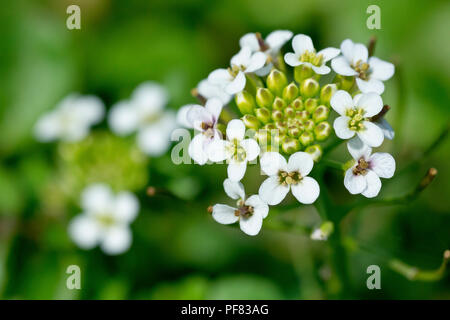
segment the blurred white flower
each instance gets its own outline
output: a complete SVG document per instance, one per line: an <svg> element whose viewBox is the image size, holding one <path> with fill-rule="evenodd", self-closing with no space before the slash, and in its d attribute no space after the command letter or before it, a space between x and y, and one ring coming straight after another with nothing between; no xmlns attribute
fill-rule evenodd
<svg viewBox="0 0 450 320"><path fill-rule="evenodd" d="M87 187L83 192L81 198L81 206L84 212L71 220L68 231L71 238L81 249L91 249L98 245L107 254L113 255L120 254L128 250L131 245L132 239L132 233L129 226L132 221L136 218L139 210L139 203L135 195L129 192L120 192L115 195L109 186L104 184L94 184Z"/></svg>
<svg viewBox="0 0 450 320"><path fill-rule="evenodd" d="M245 88L246 82L246 78L245 74L254 72L260 69L265 65L266 59L266 55L261 52L252 53L251 47L243 47L237 54L232 57L230 64L231 64L231 68L227 69L217 69L211 72L208 77L208 81L212 84L216 85L223 89L226 94L233 95L240 92Z"/></svg>
<svg viewBox="0 0 450 320"><path fill-rule="evenodd" d="M209 159L214 162L221 162L227 159L228 167L228 178L233 181L239 181L244 177L248 161L253 161L260 154L260 148L257 142L253 139L244 139L246 127L242 121L238 119L233 119L227 124L226 135L227 140L216 139L211 142L208 152Z"/></svg>
<svg viewBox="0 0 450 320"><path fill-rule="evenodd" d="M316 180L307 176L312 170L314 162L311 156L305 152L296 152L290 156L288 162L282 155L277 152L267 152L260 158L261 169L265 174L269 176L261 185L259 189L259 194L262 200L271 205L277 205L282 201L290 190L299 202L306 204L311 204L316 200L320 192L320 187Z"/></svg>
<svg viewBox="0 0 450 320"><path fill-rule="evenodd" d="M331 63L333 70L337 73L344 76L355 76L358 87L363 93L370 92L374 92L380 94L384 93L384 85L382 81L385 81L391 78L394 74L395 68L393 64L382 60L376 57L368 57L368 50L365 45L358 43L353 43L350 39L346 39L341 44L341 49L342 55L333 59Z"/></svg>
<svg viewBox="0 0 450 320"><path fill-rule="evenodd" d="M90 95L71 94L60 102L55 109L42 116L37 122L34 128L34 132L36 139L42 142L48 142L58 140L74 142L81 140L89 134L90 127L98 123L103 119L104 113L104 104L98 97Z"/></svg>
<svg viewBox="0 0 450 320"><path fill-rule="evenodd" d="M253 52L263 52L266 56L266 65L262 68L254 72L260 76L264 76L269 73L273 66L273 61L276 61L278 55L282 46L288 41L292 38L293 33L288 30L277 30L270 33L266 38L267 39L262 39L259 34L253 33L248 33L241 37L240 41L239 41L241 48L246 47L250 47Z"/></svg>
<svg viewBox="0 0 450 320"><path fill-rule="evenodd" d="M384 135L383 132L379 126L370 121L370 118L378 114L383 109L383 103L381 98L378 94L371 92L372 93L358 94L352 99L349 93L343 90L338 90L332 97L330 103L332 107L341 117L336 118L333 125L336 135L342 139L349 139L355 136L355 134L366 144L372 147L377 147L381 145L384 139Z"/></svg>
<svg viewBox="0 0 450 320"><path fill-rule="evenodd" d="M322 50L316 53L313 43L310 37L306 35L300 34L294 37L292 41L292 46L294 50L294 53L286 53L284 59L287 64L293 67L301 65L306 65L312 68L316 74L327 74L332 70L324 64L335 57L340 54L340 50L335 48L330 47Z"/></svg>
<svg viewBox="0 0 450 320"><path fill-rule="evenodd" d="M242 183L226 179L224 182L224 187L225 191L230 198L237 200L237 208L222 204L217 204L213 206L212 217L218 222L222 224L231 224L239 221L240 229L245 233L252 236L258 234L262 226L263 219L267 217L269 210L268 205L260 199L259 195L253 195L246 199L244 187L243 187Z"/></svg>
<svg viewBox="0 0 450 320"><path fill-rule="evenodd" d="M114 105L109 113L108 118L109 125L112 131L118 135L125 136L137 131L137 142L141 150L145 153L151 156L157 156L161 155L167 151L171 144L170 137L171 132L176 128L176 117L174 112L164 109L168 101L168 94L165 88L158 84L153 82L144 82L135 89L130 99L126 101L121 101Z"/></svg>
<svg viewBox="0 0 450 320"><path fill-rule="evenodd" d="M390 178L394 175L395 169L395 160L389 153L377 153L371 154L372 149L361 141L359 138L356 137L349 141L347 146L350 153L356 162L353 166L346 171L344 180L344 184L351 194L361 194L368 198L371 198L377 196L381 188L381 182L380 178Z"/></svg>
<svg viewBox="0 0 450 320"><path fill-rule="evenodd" d="M328 236L320 229L322 228L318 228L314 230L313 231L310 236L311 239L314 240L320 241L324 241L328 239Z"/></svg>

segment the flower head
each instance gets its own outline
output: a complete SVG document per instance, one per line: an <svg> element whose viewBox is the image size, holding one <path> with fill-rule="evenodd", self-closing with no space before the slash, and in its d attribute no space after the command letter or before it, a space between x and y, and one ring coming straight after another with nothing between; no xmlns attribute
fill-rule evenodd
<svg viewBox="0 0 450 320"><path fill-rule="evenodd" d="M252 236L258 234L262 226L263 219L267 217L269 210L268 204L264 203L258 195L253 195L246 199L245 195L245 191L242 183L226 179L224 182L224 187L225 191L229 197L237 201L236 207L232 207L224 204L217 204L213 206L212 217L218 222L222 224L231 224L239 221L240 229L245 233Z"/></svg>
<svg viewBox="0 0 450 320"><path fill-rule="evenodd" d="M385 81L389 79L393 76L395 69L393 64L382 60L376 57L368 57L368 50L365 45L358 43L354 43L349 39L347 39L342 42L341 47L342 56L334 58L331 63L333 70L337 73L344 76L355 76L358 87L363 93L372 92L382 94L384 90L384 85L382 81Z"/></svg>
<svg viewBox="0 0 450 320"><path fill-rule="evenodd" d="M355 134L366 144L372 147L376 147L380 146L384 139L384 135L380 127L370 121L370 118L378 114L383 109L383 103L381 98L378 94L371 92L357 95L352 99L349 93L343 90L339 90L332 96L330 103L332 107L340 116L335 120L333 125L336 135L342 139L349 139L355 136Z"/></svg>
<svg viewBox="0 0 450 320"><path fill-rule="evenodd" d="M73 218L69 225L69 234L73 241L82 249L92 249L98 244L104 252L111 255L121 254L129 249L132 239L131 231L129 225L137 216L139 209L139 203L135 195L129 192L121 192L114 195L110 187L104 184L93 184L86 188L82 193L81 206L84 212Z"/></svg>
<svg viewBox="0 0 450 320"><path fill-rule="evenodd" d="M347 147L354 160L356 161L354 165L345 172L344 184L351 194L361 194L369 198L377 196L381 188L381 182L380 178L390 178L394 175L395 169L395 160L389 153L376 153L372 154L372 149L366 145L358 138L354 138L348 142Z"/></svg>
<svg viewBox="0 0 450 320"><path fill-rule="evenodd" d="M320 192L320 188L316 180L307 176L311 171L313 167L313 159L307 152L296 152L290 156L288 162L283 156L276 152L266 152L260 159L261 168L264 173L269 176L261 185L259 189L260 198L270 205L277 205L282 201L290 190L299 202L306 204L311 204L316 200Z"/></svg>
<svg viewBox="0 0 450 320"><path fill-rule="evenodd" d="M313 43L310 37L303 34L299 34L294 37L292 41L292 46L294 50L294 53L291 52L286 54L284 58L287 64L293 67L302 65L306 65L312 68L316 74L327 74L332 70L327 66L325 64L326 62L336 57L340 52L340 50L335 48L330 47L322 50L316 53Z"/></svg>

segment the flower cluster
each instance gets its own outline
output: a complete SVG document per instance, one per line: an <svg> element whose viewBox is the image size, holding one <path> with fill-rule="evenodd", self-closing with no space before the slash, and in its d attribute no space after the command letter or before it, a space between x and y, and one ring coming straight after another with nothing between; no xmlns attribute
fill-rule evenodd
<svg viewBox="0 0 450 320"><path fill-rule="evenodd" d="M190 143L188 151L191 158L200 165L212 162L228 164L228 177L224 184L225 192L238 203L235 207L219 204L212 207L212 216L218 223L229 224L239 221L242 231L250 235L255 235L260 231L263 219L268 215L268 206L280 204L290 191L301 204L313 204L321 193L319 183L308 175L313 171L314 163L319 163L323 155L323 147L331 136L347 140L348 150L353 158L352 163L345 173L344 184L351 194L361 194L366 197L376 197L381 187L380 178L391 178L395 170L395 160L387 153L371 153L373 148L380 146L385 138L392 139L395 133L383 117L389 108L383 105L381 95L384 90L384 82L394 75L394 65L369 55L368 49L362 44L344 40L339 49L331 47L316 51L311 38L302 34L294 36L292 32L285 30L271 32L265 39L258 33L250 33L243 36L239 42L241 49L230 59L230 66L212 71L192 92L201 103L182 106L177 116L179 123L195 130L195 135ZM245 176L247 165L259 163L261 170L268 178L262 183L257 194L246 199L241 179ZM326 239L332 228L326 227L326 232L316 229L313 239ZM282 48L292 38L292 51L282 55ZM334 77L325 77L332 69L335 73Z"/></svg>

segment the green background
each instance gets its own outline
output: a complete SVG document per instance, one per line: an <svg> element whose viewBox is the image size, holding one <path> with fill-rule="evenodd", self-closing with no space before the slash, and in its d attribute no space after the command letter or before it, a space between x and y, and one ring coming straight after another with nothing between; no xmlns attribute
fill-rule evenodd
<svg viewBox="0 0 450 320"><path fill-rule="evenodd" d="M438 282L410 281L388 267L386 261L396 258L422 269L435 269L441 264L443 251L450 248L450 175L448 162L450 151L448 138L424 157L425 151L449 124L450 64L450 1L398 1L250 0L207 1L185 0L143 1L84 0L20 1L2 2L0 15L0 297L6 299L205 299L313 299L332 298L405 299L450 299L450 279L448 273ZM317 48L337 47L346 37L365 44L372 35L378 36L375 56L397 63L396 75L387 82L383 100L392 107L387 117L396 130L396 140L383 144L383 149L394 154L399 172L392 180L384 180L380 197L401 195L411 191L430 166L438 169L438 177L419 197L401 206L372 206L351 213L339 227L368 250L351 251L348 256L350 286L342 291L333 280L333 270L329 264L331 252L327 242L313 242L302 232L302 226L312 226L319 221L314 207L301 206L286 212L275 212L264 222L268 226L256 237L248 237L237 228L219 225L207 214L206 207L217 202L229 203L221 187L227 171L221 166L173 165L168 155L131 168L145 177L136 183L142 209L133 226L133 246L126 254L114 257L105 256L100 250L82 251L71 242L66 231L68 220L80 211L77 202L79 191L78 162L91 161L67 156L62 145L36 143L31 130L38 117L72 91L95 94L102 98L108 108L119 99L127 98L137 85L146 80L155 80L167 86L171 94L170 109L194 102L189 91L213 69L226 66L231 56L239 50L238 40L244 33L258 31L265 35L278 28L311 35ZM95 142L90 150L97 150L99 164L130 166L118 158L116 148L126 147L115 141L109 152L99 152ZM66 9L71 3L81 6L82 30L66 29ZM81 290L67 290L65 269L72 264L79 265L82 273ZM337 200L351 201L338 173L330 172L328 182ZM367 7L376 3L381 9L381 31L366 28ZM368 290L366 268L374 263L381 267L381 290ZM176 200L164 195L148 198L145 193L145 184L166 188L184 200ZM255 168L243 179L248 193L255 193L262 178ZM292 227L274 230L276 218ZM334 154L340 160L346 160L345 146ZM103 123L94 129L98 133L108 129Z"/></svg>

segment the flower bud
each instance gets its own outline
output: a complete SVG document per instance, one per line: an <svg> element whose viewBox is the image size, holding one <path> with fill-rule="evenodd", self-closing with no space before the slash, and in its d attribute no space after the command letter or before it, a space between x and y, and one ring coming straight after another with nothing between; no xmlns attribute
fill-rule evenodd
<svg viewBox="0 0 450 320"><path fill-rule="evenodd" d="M317 144L316 145L312 145L307 147L304 151L311 155L314 161L317 162L319 161L321 157L323 152L321 146Z"/></svg>
<svg viewBox="0 0 450 320"><path fill-rule="evenodd" d="M288 135L294 138L298 138L302 133L303 132L302 127L298 126L292 126L288 128Z"/></svg>
<svg viewBox="0 0 450 320"><path fill-rule="evenodd" d="M302 122L304 122L308 120L310 116L309 112L305 110L301 110L303 111L296 111L295 116L295 118L301 121Z"/></svg>
<svg viewBox="0 0 450 320"><path fill-rule="evenodd" d="M259 108L255 109L255 114L258 120L263 123L265 124L269 122L271 119L271 113L269 109L262 107L264 108Z"/></svg>
<svg viewBox="0 0 450 320"><path fill-rule="evenodd" d="M312 133L308 131L304 131L300 136L299 141L300 141L302 145L307 146L311 144L314 140L314 137Z"/></svg>
<svg viewBox="0 0 450 320"><path fill-rule="evenodd" d="M293 108L291 106L287 106L289 107L286 107L283 111L285 117L287 118L291 118L295 116L295 112Z"/></svg>
<svg viewBox="0 0 450 320"><path fill-rule="evenodd" d="M304 120L304 124L303 122L306 131L310 131L312 132L314 130L315 126L315 124L313 120L309 119L305 121Z"/></svg>
<svg viewBox="0 0 450 320"><path fill-rule="evenodd" d="M303 97L309 98L310 97L314 97L318 93L320 88L319 83L315 80L311 78L310 78L303 81L300 86L300 93L301 93Z"/></svg>
<svg viewBox="0 0 450 320"><path fill-rule="evenodd" d="M297 98L299 93L299 89L295 83L293 82L292 81L289 85L284 88L282 95L283 99L288 103L292 101L296 98Z"/></svg>
<svg viewBox="0 0 450 320"><path fill-rule="evenodd" d="M248 114L253 114L253 113L255 106L255 101L252 95L248 92L244 90L245 91L239 92L241 93L236 94L235 99L236 104L243 115Z"/></svg>
<svg viewBox="0 0 450 320"><path fill-rule="evenodd" d="M322 88L320 94L320 103L328 106L332 96L337 90L337 85L335 84L328 84L323 87Z"/></svg>
<svg viewBox="0 0 450 320"><path fill-rule="evenodd" d="M304 65L296 66L294 69L294 79L299 83L300 83L304 80L313 76L315 74L314 73L311 67L307 65L303 64Z"/></svg>
<svg viewBox="0 0 450 320"><path fill-rule="evenodd" d="M253 115L252 115L247 114L242 117L242 120L247 128L257 130L259 129L261 124L260 123L258 119Z"/></svg>
<svg viewBox="0 0 450 320"><path fill-rule="evenodd" d="M280 147L286 138L287 138L286 135L279 132L280 133L273 135L272 133L271 140L271 146L279 151Z"/></svg>
<svg viewBox="0 0 450 320"><path fill-rule="evenodd" d="M282 150L287 154L292 154L300 150L300 144L298 140L290 137L286 137L282 143Z"/></svg>
<svg viewBox="0 0 450 320"><path fill-rule="evenodd" d="M313 119L316 123L318 123L322 121L327 120L329 115L330 109L324 105L319 105L314 111L312 115Z"/></svg>
<svg viewBox="0 0 450 320"><path fill-rule="evenodd" d="M284 88L285 88L287 84L287 80L286 75L282 72L276 69L273 69L268 76L266 81L267 85L267 86L272 92L273 93L278 96L281 96Z"/></svg>
<svg viewBox="0 0 450 320"><path fill-rule="evenodd" d="M275 122L276 129L281 133L279 134L281 134L285 135L287 132L287 123L283 121L279 121Z"/></svg>
<svg viewBox="0 0 450 320"><path fill-rule="evenodd" d="M354 84L355 80L353 76L347 76L337 75L336 77L336 81L337 87L341 90L350 91L352 88Z"/></svg>
<svg viewBox="0 0 450 320"><path fill-rule="evenodd" d="M331 126L328 122L324 121L316 125L315 129L314 127L314 133L317 141L322 141L326 139L330 136L332 130Z"/></svg>
<svg viewBox="0 0 450 320"><path fill-rule="evenodd" d="M265 129L260 129L255 133L255 137L258 142L260 146L267 146L270 142L271 138L270 131Z"/></svg>
<svg viewBox="0 0 450 320"><path fill-rule="evenodd" d="M311 115L314 112L318 104L318 100L317 99L309 98L305 101L305 110L309 112Z"/></svg>
<svg viewBox="0 0 450 320"><path fill-rule="evenodd" d="M273 103L272 108L278 110L282 110L286 105L285 101L282 99L278 97L276 97Z"/></svg>
<svg viewBox="0 0 450 320"><path fill-rule="evenodd" d="M310 237L311 237L312 240L317 240L322 241L327 240L334 230L334 225L331 221L327 221L323 223L322 223L320 227L314 230Z"/></svg>
<svg viewBox="0 0 450 320"><path fill-rule="evenodd" d="M256 102L259 107L261 107L270 108L272 105L274 97L272 93L268 89L264 88L258 88L256 94Z"/></svg>
<svg viewBox="0 0 450 320"><path fill-rule="evenodd" d="M304 110L304 107L303 102L299 96L298 98L297 98L293 101L292 101L291 105L293 106L295 110Z"/></svg>
<svg viewBox="0 0 450 320"><path fill-rule="evenodd" d="M273 120L274 121L279 121L283 119L283 112L279 110L272 110L271 117Z"/></svg>

